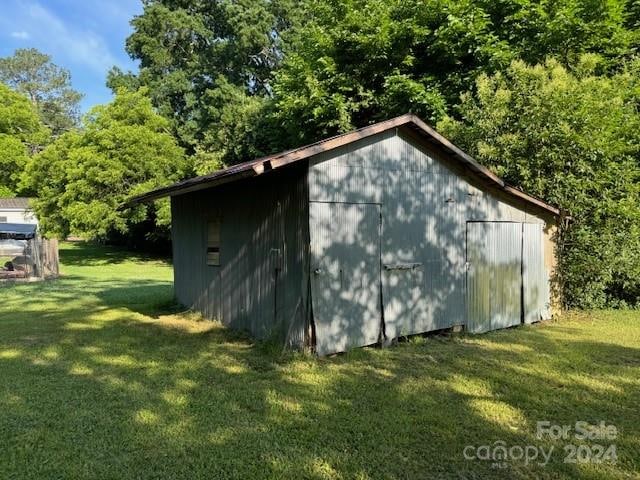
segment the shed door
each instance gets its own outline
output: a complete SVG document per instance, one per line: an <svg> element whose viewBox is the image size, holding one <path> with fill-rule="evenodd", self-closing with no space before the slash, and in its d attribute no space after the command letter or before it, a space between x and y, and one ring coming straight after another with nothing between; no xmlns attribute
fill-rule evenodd
<svg viewBox="0 0 640 480"><path fill-rule="evenodd" d="M531 323L548 318L549 290L549 283L544 265L543 233L541 224L523 224L523 286L524 308L524 319L525 323Z"/></svg>
<svg viewBox="0 0 640 480"><path fill-rule="evenodd" d="M467 290L468 330L477 333L513 326L521 323L522 251L522 223L484 222L468 222L467 227Z"/></svg>
<svg viewBox="0 0 640 480"><path fill-rule="evenodd" d="M316 350L319 355L345 351L352 347L362 346L376 343L379 338L381 325L380 302L380 207L375 204L358 204L310 202L311 278L313 316L315 324Z"/></svg>

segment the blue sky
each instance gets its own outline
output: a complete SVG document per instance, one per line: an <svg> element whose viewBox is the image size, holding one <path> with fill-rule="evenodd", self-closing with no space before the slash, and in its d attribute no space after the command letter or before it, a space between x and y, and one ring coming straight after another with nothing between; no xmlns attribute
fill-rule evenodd
<svg viewBox="0 0 640 480"><path fill-rule="evenodd" d="M74 88L85 95L81 105L84 113L93 105L109 101L112 93L105 86L106 74L114 64L125 70L136 70L136 64L129 58L124 49L125 40L131 31L129 21L142 11L141 0L0 0L0 57L12 55L15 49L33 47L52 56L53 62L71 71Z"/></svg>

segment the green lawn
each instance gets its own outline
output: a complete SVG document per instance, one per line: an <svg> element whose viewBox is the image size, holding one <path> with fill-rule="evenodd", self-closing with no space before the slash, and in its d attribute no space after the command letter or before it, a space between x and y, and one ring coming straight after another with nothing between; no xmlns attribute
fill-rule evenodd
<svg viewBox="0 0 640 480"><path fill-rule="evenodd" d="M63 278L51 282L0 287L0 478L64 479L249 478L409 478L637 478L640 470L640 312L601 312L568 315L556 322L475 336L417 338L389 349L364 349L326 359L282 353L228 332L217 324L189 315L173 314L171 265L162 261L131 256L119 251L76 244L62 244ZM580 421L613 423L619 431L616 441L592 441L587 444L617 445L618 462L595 464L563 464L564 446L577 440L536 440L536 422L545 420L565 426ZM513 446L555 447L550 463L544 467L510 460L505 468L496 468L490 462L464 459L465 446L492 445L497 441Z"/></svg>

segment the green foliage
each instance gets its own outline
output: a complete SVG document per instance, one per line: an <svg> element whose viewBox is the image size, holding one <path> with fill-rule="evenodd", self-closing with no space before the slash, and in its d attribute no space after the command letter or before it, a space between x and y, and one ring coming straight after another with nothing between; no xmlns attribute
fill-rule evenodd
<svg viewBox="0 0 640 480"><path fill-rule="evenodd" d="M476 83L476 92L464 94L458 110L461 120L447 119L440 123L439 129L507 181L566 209L573 220L559 232L560 263L559 280L567 306L589 307L640 303L640 114L637 107L640 97L640 59L630 62L621 73L611 76L596 76L597 57L585 56L571 72L552 59L542 65L530 66L521 61L513 62L504 73L480 76Z"/></svg>
<svg viewBox="0 0 640 480"><path fill-rule="evenodd" d="M270 91L271 74L281 57L281 31L289 27L289 14L296 2L289 0L242 0L237 2L204 0L185 2L173 0L152 0L145 2L144 12L132 21L134 32L127 40L127 50L133 58L140 60L140 73L136 75L115 69L110 72L108 83L113 89L123 86L133 90L141 85L148 86L153 103L162 115L171 121L172 130L189 153L200 151L214 155L213 164L236 161L243 155L261 151L252 141L255 133L247 119L252 117ZM242 147L243 143L252 147Z"/></svg>
<svg viewBox="0 0 640 480"><path fill-rule="evenodd" d="M18 193L18 186L20 177L31 154L37 146L45 142L48 137L48 132L43 126L28 99L19 93L13 91L4 84L0 83L0 196L13 196Z"/></svg>
<svg viewBox="0 0 640 480"><path fill-rule="evenodd" d="M169 220L168 201L160 202L158 206L142 207L122 212L117 208L129 197L177 180L183 175L187 166L182 149L178 147L169 132L169 122L155 112L145 89L134 92L120 90L110 104L95 107L86 117L84 131L65 133L29 163L25 177L25 184L38 192L38 198L33 204L45 232L63 237L70 234L91 238L103 239L113 232L127 232L136 225L151 220L157 225L167 225Z"/></svg>
<svg viewBox="0 0 640 480"><path fill-rule="evenodd" d="M213 126L202 132L202 141L197 148L194 157L194 166L196 174L204 174L218 169L229 163L256 158L265 155L270 141L269 135L270 131L264 116L267 101L265 97L248 94L244 88L232 84L223 77L217 79L218 88L206 91L203 107Z"/></svg>
<svg viewBox="0 0 640 480"><path fill-rule="evenodd" d="M36 107L44 124L50 129L53 135L57 136L77 126L79 117L79 105L82 95L71 88L71 80L69 71L59 67L51 62L51 57L32 48L30 49L17 49L12 57L0 58L0 80L26 96Z"/></svg>
<svg viewBox="0 0 640 480"><path fill-rule="evenodd" d="M348 0L206 1L148 0L142 14L133 20L134 33L127 39L127 51L142 64L138 75L113 69L107 81L111 88L149 86L153 103L171 123L173 132L190 155L197 152L196 168L198 172L313 141L410 111L434 123L443 117L464 91L470 90L477 75L501 70L518 57L534 63L552 54L568 65L574 64L582 53L593 52L603 55L602 70L615 69L637 44L636 13L624 0L497 0Z"/></svg>
<svg viewBox="0 0 640 480"><path fill-rule="evenodd" d="M274 82L277 122L285 127L289 146L310 141L404 113L413 112L432 122L438 121L463 92L472 88L475 78L481 73L492 73L507 67L512 60L520 58L537 63L552 54L568 65L574 64L583 52L600 53L606 60L600 67L605 70L618 66L621 60L633 51L634 27L629 25L622 0L604 1L562 0L553 2L525 0L480 1L476 0L442 0L425 2L421 0L326 0L307 3L307 22L286 35L285 58Z"/></svg>

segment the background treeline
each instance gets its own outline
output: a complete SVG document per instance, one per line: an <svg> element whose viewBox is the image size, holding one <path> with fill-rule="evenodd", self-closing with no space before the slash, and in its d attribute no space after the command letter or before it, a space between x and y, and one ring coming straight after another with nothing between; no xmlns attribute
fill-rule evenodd
<svg viewBox="0 0 640 480"><path fill-rule="evenodd" d="M509 182L569 211L574 220L564 224L559 234L561 261L558 281L568 307L636 306L640 305L640 43L640 0L623 0L145 0L144 13L132 20L133 32L125 44L130 56L140 62L139 72L110 71L106 82L116 94L112 104L96 107L79 122L77 104L80 96L70 88L68 74L36 51L26 50L0 62L0 79L10 88L0 87L0 147L3 151L0 187L4 193L33 195L45 229L58 236L76 234L91 238L136 242L168 238L167 202L123 212L115 207L127 197L158 185L320 139L411 111L429 122Z"/></svg>

